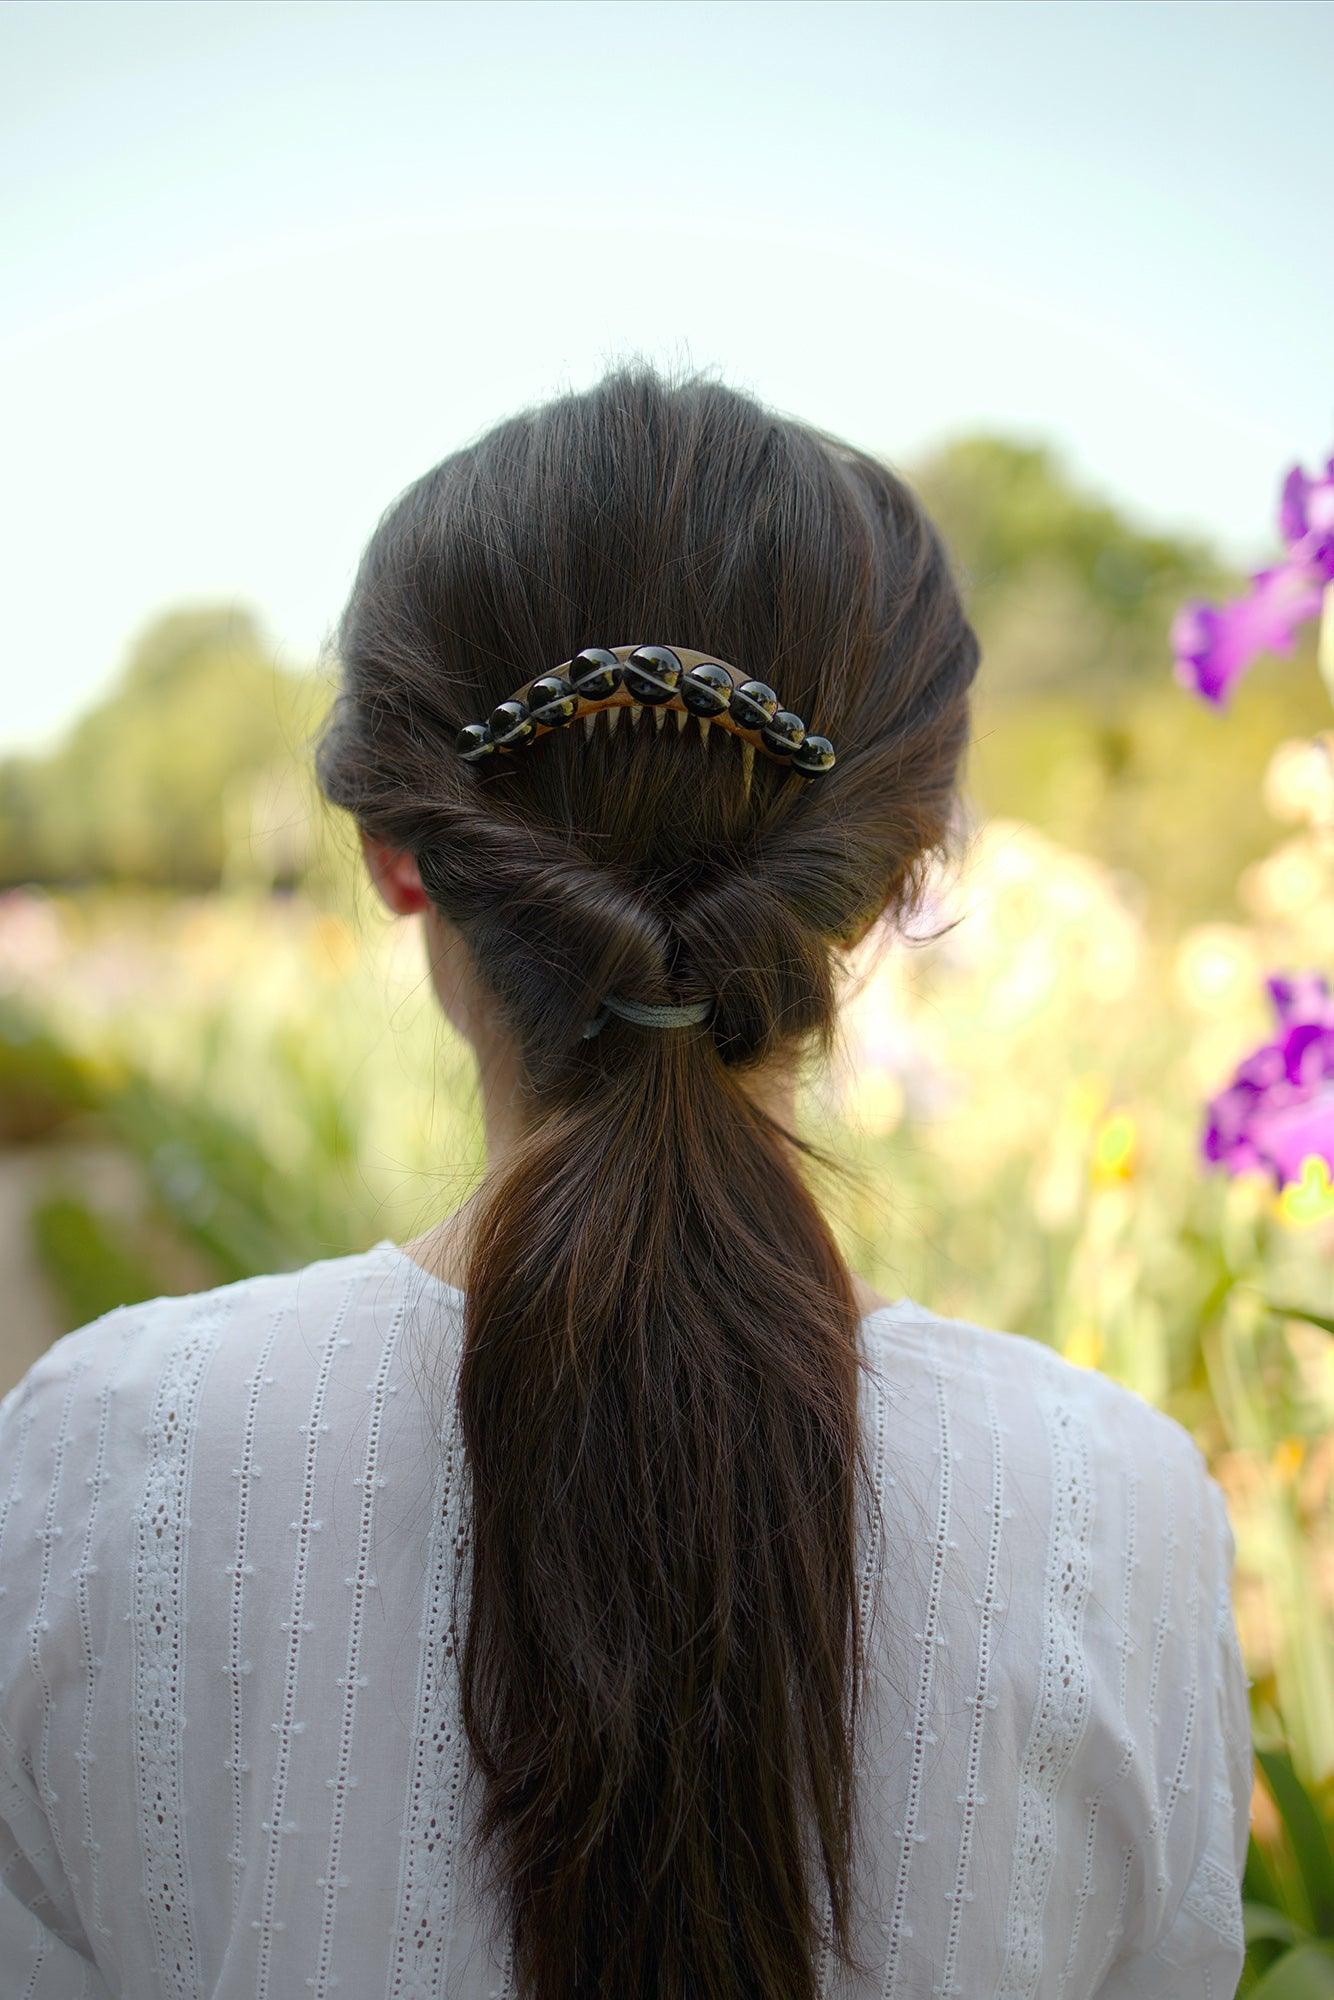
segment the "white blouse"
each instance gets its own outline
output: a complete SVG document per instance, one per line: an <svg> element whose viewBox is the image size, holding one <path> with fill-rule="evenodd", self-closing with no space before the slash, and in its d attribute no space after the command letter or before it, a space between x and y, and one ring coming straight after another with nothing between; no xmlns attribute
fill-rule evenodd
<svg viewBox="0 0 1334 2000"><path fill-rule="evenodd" d="M0 1994L32 2000L298 2000L511 1996L512 1976L460 1856L472 1799L448 1619L450 1570L461 1552L459 1436L432 1418L453 1408L463 1297L385 1242L366 1253L116 1312L59 1340L0 1404ZM1234 1543L1221 1492L1185 1430L1133 1393L1027 1339L944 1318L903 1298L862 1320L864 1413L885 1519L862 1552L873 1659L862 1767L865 1844L859 1877L860 1947L877 1965L870 1983L825 1977L840 2000L928 1998L1228 2000L1244 1960L1239 1893L1253 1775L1248 1700L1229 1594Z"/></svg>

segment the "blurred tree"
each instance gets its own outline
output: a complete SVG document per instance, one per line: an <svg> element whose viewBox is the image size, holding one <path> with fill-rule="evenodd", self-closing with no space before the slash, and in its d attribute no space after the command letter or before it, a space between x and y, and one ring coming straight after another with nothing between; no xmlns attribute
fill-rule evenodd
<svg viewBox="0 0 1334 2000"><path fill-rule="evenodd" d="M1243 867L1273 844L1276 830L1262 799L1262 776L1276 744L1328 725L1328 700L1315 668L1313 631L1288 659L1267 659L1238 687L1227 718L1186 695L1172 678L1169 633L1174 612L1189 595L1220 601L1242 592L1245 580L1199 540L1144 533L1105 502L1082 494L1048 447L973 436L950 443L924 463L913 476L956 556L983 651L968 781L980 810L1030 821L1051 837L1130 872L1142 886L1146 919L1155 926L1236 914L1235 883Z"/></svg>
<svg viewBox="0 0 1334 2000"><path fill-rule="evenodd" d="M303 765L320 695L314 680L280 669L251 615L231 608L201 608L168 613L146 629L109 694L79 721L56 751L42 758L13 758L0 765L0 879L7 883L104 880L203 888L215 885L229 866L229 845L265 823L262 796L279 790L289 795L283 843L270 871L273 880L293 879L303 865L306 848L299 823L314 811L310 792L290 798L292 775ZM243 796L255 797L255 813L237 809ZM264 873L262 854L250 872Z"/></svg>
<svg viewBox="0 0 1334 2000"><path fill-rule="evenodd" d="M1050 447L979 435L956 440L928 458L913 477L961 564L979 629L987 645L985 673L990 699L1019 698L1060 685L1093 710L1115 711L1128 682L1160 682L1170 667L1167 633L1180 600L1189 594L1222 595L1240 587L1240 579L1200 540L1145 532L1126 520L1111 504L1082 493Z"/></svg>

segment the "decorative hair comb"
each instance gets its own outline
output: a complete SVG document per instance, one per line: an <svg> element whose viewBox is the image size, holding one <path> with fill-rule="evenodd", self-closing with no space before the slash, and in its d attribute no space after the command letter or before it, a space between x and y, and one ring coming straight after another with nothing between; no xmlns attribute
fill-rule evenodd
<svg viewBox="0 0 1334 2000"><path fill-rule="evenodd" d="M755 679L738 679L734 669L707 654L659 645L586 649L554 671L533 678L495 708L488 721L467 723L459 731L455 746L463 761L480 762L498 753L512 752L582 718L590 735L598 712L608 710L608 729L615 729L621 708L629 709L631 725L637 723L644 707L652 710L659 731L666 714L674 714L678 731L694 716L705 741L712 722L743 739L743 779L748 792L755 750L808 780L833 768L836 752L827 738L808 732L802 717L782 707L775 689Z"/></svg>

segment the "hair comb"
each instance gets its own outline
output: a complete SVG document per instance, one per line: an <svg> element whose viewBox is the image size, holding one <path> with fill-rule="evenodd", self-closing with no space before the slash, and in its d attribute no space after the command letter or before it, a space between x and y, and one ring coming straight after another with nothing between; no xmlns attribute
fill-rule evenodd
<svg viewBox="0 0 1334 2000"><path fill-rule="evenodd" d="M621 709L628 709L631 726L650 708L659 731L670 713L681 731L693 716L705 741L712 723L740 737L743 744L743 774L747 792L755 751L809 780L833 768L836 752L826 737L808 732L802 717L782 707L777 692L763 681L739 678L732 667L708 654L657 645L587 648L552 672L533 678L495 708L488 721L466 723L458 732L456 748L463 761L478 762L528 746L550 732L583 720L588 735L599 713L608 711L608 729L615 729Z"/></svg>

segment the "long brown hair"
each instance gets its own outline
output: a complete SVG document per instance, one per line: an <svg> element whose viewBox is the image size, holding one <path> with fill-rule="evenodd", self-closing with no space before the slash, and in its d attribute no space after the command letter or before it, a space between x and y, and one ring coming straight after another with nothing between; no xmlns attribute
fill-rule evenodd
<svg viewBox="0 0 1334 2000"><path fill-rule="evenodd" d="M416 856L429 897L462 932L518 1052L527 1141L483 1190L470 1246L459 1406L468 1475L469 1603L459 1666L463 1717L482 1791L475 1851L488 1854L521 1989L535 2000L815 2000L823 1942L852 1964L856 1749L866 1635L856 1550L873 1493L859 1421L859 1315L850 1275L803 1171L818 1151L764 1110L745 1073L832 1051L842 946L878 912L909 909L949 834L978 650L941 540L910 487L877 459L705 376L671 380L638 363L499 424L416 482L382 519L363 560L340 633L342 686L319 752L324 790L374 836ZM770 686L838 751L836 768L810 783L759 757L747 798L734 737L576 724L517 754L466 764L453 751L457 729L583 648L653 642L705 649ZM591 1039L581 1032L609 990L647 1002L713 999L706 1024L655 1032L614 1017Z"/></svg>

